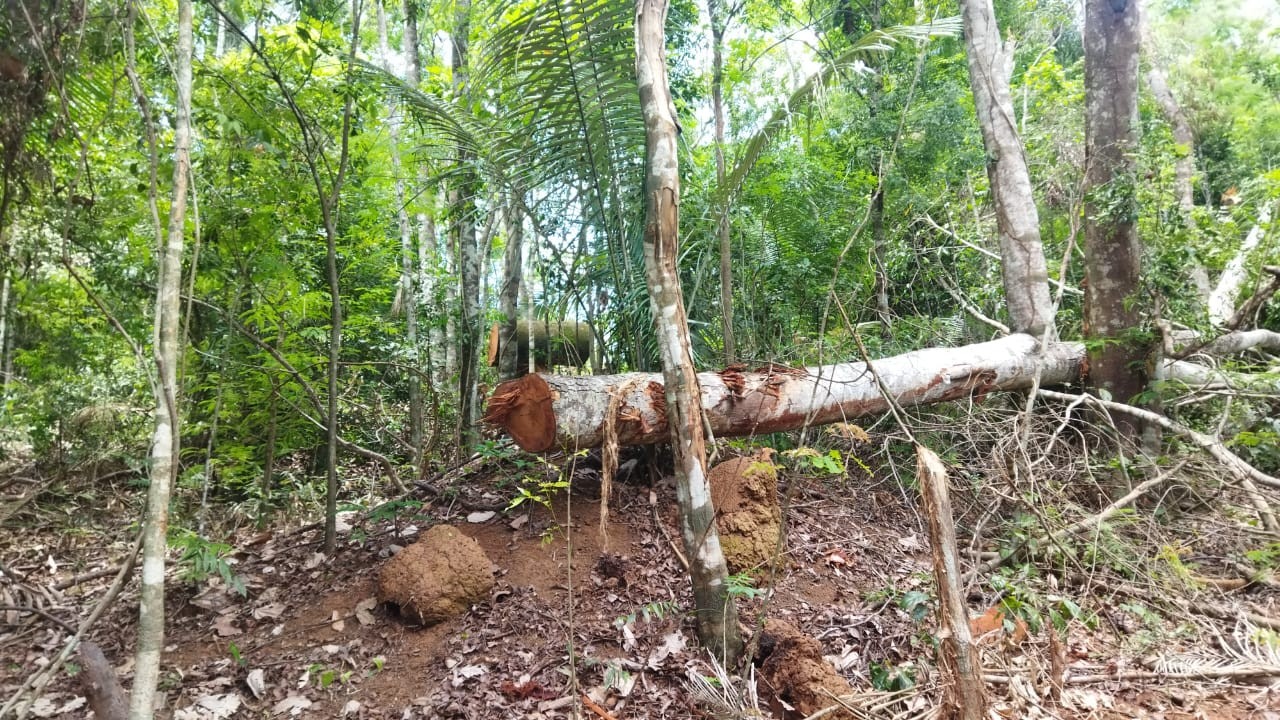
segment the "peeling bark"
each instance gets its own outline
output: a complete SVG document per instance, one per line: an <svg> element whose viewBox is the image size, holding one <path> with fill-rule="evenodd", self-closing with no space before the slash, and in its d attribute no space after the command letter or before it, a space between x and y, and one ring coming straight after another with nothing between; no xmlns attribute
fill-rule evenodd
<svg viewBox="0 0 1280 720"><path fill-rule="evenodd" d="M917 478L928 523L934 574L939 596L938 613L939 666L945 683L940 717L963 720L983 720L987 715L988 702L982 676L982 664L972 636L962 583L958 545L949 494L946 468L938 456L923 445L917 445Z"/></svg>
<svg viewBox="0 0 1280 720"><path fill-rule="evenodd" d="M699 387L693 364L687 320L677 268L679 183L677 141L678 130L667 75L665 55L666 0L638 0L636 6L636 74L646 133L646 152L644 254L650 301L656 327L665 383L663 408L673 452L683 542L688 560L696 608L696 624L701 642L727 667L735 666L742 649L735 602L728 592L728 571L719 542L708 478L702 407L698 401Z"/></svg>
<svg viewBox="0 0 1280 720"><path fill-rule="evenodd" d="M578 449L602 445L610 397L623 388L615 419L618 445L652 444L670 441L663 374L632 373L606 376L566 376L536 373L499 385L491 396L485 421L506 431L525 451L540 452L558 447ZM708 426L716 437L738 437L786 431L888 412L889 407L864 362L854 362L818 367L792 368L775 364L750 371L741 365L697 375L701 402ZM1032 388L1040 361L1040 387L1078 383L1087 360L1083 343L1052 342L1040 356L1037 338L1021 333L992 341L955 348L925 349L874 361L874 368L888 394L902 407L963 400L980 402L988 393ZM1162 368L1166 378L1195 386L1245 388L1280 393L1280 381L1270 376L1228 372L1184 361L1167 361Z"/></svg>
<svg viewBox="0 0 1280 720"><path fill-rule="evenodd" d="M1053 308L1048 287L1048 276L1039 226L1039 220L1024 152L1015 120L1010 87L1013 59L1012 46L1006 47L1001 41L991 0L961 0L967 58L976 112L987 155L987 170L995 206L1000 243L1002 276L1011 329L1039 336L1053 328Z"/></svg>
<svg viewBox="0 0 1280 720"><path fill-rule="evenodd" d="M659 443L670 439L662 374L633 373L609 376L565 376L536 374L496 387L485 420L506 430L523 449L540 452L557 446L577 448L598 446L601 442L610 388L629 388L619 405L616 427L619 445ZM750 371L741 365L697 375L702 405L711 431L718 437L758 435L835 422L886 412L889 407L864 362L855 362L819 367L797 368L773 365ZM981 397L992 391L1031 388L1039 357L1036 338L1022 333L993 341L957 348L925 349L873 362L876 371L891 396L901 405L907 406ZM1054 343L1044 351L1041 384L1058 385L1078 381L1085 353L1081 344Z"/></svg>

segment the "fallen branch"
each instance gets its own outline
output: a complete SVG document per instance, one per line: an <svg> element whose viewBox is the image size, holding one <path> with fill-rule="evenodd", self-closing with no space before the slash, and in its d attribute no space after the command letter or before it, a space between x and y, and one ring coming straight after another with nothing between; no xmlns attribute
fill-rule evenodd
<svg viewBox="0 0 1280 720"><path fill-rule="evenodd" d="M1216 459L1234 475L1257 509L1266 529L1272 532L1280 532L1280 525L1266 501L1252 483L1256 482L1274 488L1280 488L1280 480L1257 469L1232 452L1221 442L1212 436L1196 431L1151 411L1086 395L1087 401L1113 412L1123 413L1157 425L1192 442ZM1082 396L1041 389L1040 394L1046 397L1066 401L1074 401Z"/></svg>
<svg viewBox="0 0 1280 720"><path fill-rule="evenodd" d="M8 718L13 714L19 720L23 720L29 712L34 701L40 697L54 676L59 672L76 648L80 640L97 621L115 599L129 581L142 545L142 534L139 533L131 550L116 576L115 580L87 617L79 625L75 634L67 640L59 654L45 666L28 676L18 689L0 709L0 718Z"/></svg>
<svg viewBox="0 0 1280 720"><path fill-rule="evenodd" d="M1080 531L1097 527L1120 511L1165 482L1185 465L1184 460L1172 468L1135 486L1130 492L1110 504L1100 512L1081 519L1074 523L1057 531L1039 536L1033 540L1024 540L1016 544L1009 553L991 558L974 568L965 575L964 582L967 583L998 568L1019 555L1027 546L1043 546L1056 545L1063 539Z"/></svg>

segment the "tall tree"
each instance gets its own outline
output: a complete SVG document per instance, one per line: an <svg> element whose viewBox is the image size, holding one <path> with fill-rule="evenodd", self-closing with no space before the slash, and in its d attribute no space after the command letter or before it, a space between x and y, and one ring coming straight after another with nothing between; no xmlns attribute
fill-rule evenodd
<svg viewBox="0 0 1280 720"><path fill-rule="evenodd" d="M413 236L407 205L406 187L400 155L401 124L398 107L388 119L391 167L394 178L394 188L401 248L401 274L397 295L399 308L405 315L405 344L407 348L407 362L413 369L408 375L410 442L413 449L413 465L417 466L421 460L424 420L420 379L417 372L418 358L418 297L414 281L415 274ZM377 0L377 27L380 57L384 70L391 72L391 55L388 44L386 14L383 0ZM416 26L412 34L406 31L404 41L406 45L411 39L416 46Z"/></svg>
<svg viewBox="0 0 1280 720"><path fill-rule="evenodd" d="M706 442L698 381L693 363L686 313L677 266L680 192L677 144L678 129L667 74L665 54L665 26L668 3L664 0L638 0L636 6L636 76L644 121L646 145L644 255L650 302L656 329L665 385L666 413L671 436L683 542L689 562L697 615L696 622L701 642L728 665L737 661L741 646L736 607L728 591L728 572L716 529L715 516L707 474Z"/></svg>
<svg viewBox="0 0 1280 720"><path fill-rule="evenodd" d="M459 385L459 440L465 448L474 436L477 417L477 386L480 310L480 274L481 257L476 228L476 196L479 180L473 166L474 152L460 143L457 149L457 184L452 193L452 225L458 273L460 309L456 341ZM462 0L455 5L451 58L454 90L468 106L471 101L468 58L471 15L471 0Z"/></svg>
<svg viewBox="0 0 1280 720"><path fill-rule="evenodd" d="M1003 283L1012 330L1039 336L1054 326L1047 271L1040 232L1038 210L1033 196L1027 163L1013 110L1010 81L1013 65L1013 46L1002 42L991 0L960 0L971 87L987 158L987 170L997 217Z"/></svg>
<svg viewBox="0 0 1280 720"><path fill-rule="evenodd" d="M518 313L517 302L521 291L523 262L523 218L517 189L512 189L508 195L505 212L506 240L504 259L503 279L499 292L499 310L502 316L500 329L498 366L500 379L507 380L524 373L525 369L518 366ZM532 361L533 354L532 350L533 326L529 324L530 351L529 356Z"/></svg>
<svg viewBox="0 0 1280 720"><path fill-rule="evenodd" d="M1135 155L1138 139L1138 86L1139 6L1136 0L1086 0L1084 40L1086 121L1086 180L1085 235L1086 275L1085 318L1089 349L1089 385L1097 391L1104 391L1118 402L1130 402L1147 387L1148 348L1138 331L1141 318L1138 293L1142 253L1137 232L1137 193ZM1129 417L1116 417L1117 426L1125 436L1136 437L1140 426Z"/></svg>
<svg viewBox="0 0 1280 720"><path fill-rule="evenodd" d="M174 70L176 86L173 187L167 227L157 254L159 260L153 338L153 348L156 371L153 387L156 396L155 425L151 446L149 483L143 539L143 574L140 594L134 683L129 712L130 720L152 720L154 697L159 678L160 658L164 644L165 562L171 488L177 476L180 434L177 368L179 356L180 295L188 183L190 174L193 19L192 0L178 0L178 35ZM133 65L132 26L137 5L132 3L126 36ZM151 199L156 197L154 178L156 158L153 151ZM140 107L145 111L148 106L139 96ZM142 120L150 126L149 114Z"/></svg>
<svg viewBox="0 0 1280 720"><path fill-rule="evenodd" d="M712 42L712 101L717 187L723 187L726 179L725 141L726 125L723 90L724 82L724 62L723 55L724 37L728 23L742 7L742 1L727 4L722 0L708 0L707 4ZM720 266L720 295L725 364L733 364L736 360L736 341L733 324L732 251L729 217L732 198L726 196L718 212L716 232L718 240Z"/></svg>

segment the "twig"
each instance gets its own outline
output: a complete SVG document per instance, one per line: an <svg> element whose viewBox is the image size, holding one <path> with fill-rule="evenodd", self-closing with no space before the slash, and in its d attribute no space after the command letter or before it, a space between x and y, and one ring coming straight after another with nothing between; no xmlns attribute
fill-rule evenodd
<svg viewBox="0 0 1280 720"><path fill-rule="evenodd" d="M32 613L44 618L50 622L57 625L69 634L75 634L75 628L66 622L39 608L26 606L8 605L0 605L0 611L14 611Z"/></svg>
<svg viewBox="0 0 1280 720"><path fill-rule="evenodd" d="M656 497L656 493L651 490L649 496L649 502L654 523L671 548L677 560L686 573L689 572L689 563L677 545L672 539L660 519L657 508Z"/></svg>
<svg viewBox="0 0 1280 720"><path fill-rule="evenodd" d="M1250 497L1265 527L1272 532L1280 532L1280 525L1270 507L1254 485L1254 481L1269 487L1280 489L1280 480L1257 469L1232 452L1220 440L1194 430L1153 412L1121 403L1103 400L1089 395L1082 396L1041 389L1039 394L1055 399L1066 401L1074 401L1083 396L1087 401L1111 411L1123 413L1160 426L1196 444L1220 462L1238 478L1240 485Z"/></svg>
<svg viewBox="0 0 1280 720"><path fill-rule="evenodd" d="M25 718L34 700L41 695L55 674L59 672L78 644L80 639L92 627L111 604L129 581L142 545L142 534L139 533L130 552L109 589L94 607L90 614L80 624L75 634L66 641L62 650L54 660L38 671L28 676L21 686L0 709L0 718L8 718L12 712L20 720ZM23 702L29 688L32 700Z"/></svg>
<svg viewBox="0 0 1280 720"><path fill-rule="evenodd" d="M617 720L614 716L584 693L581 697L583 704L590 710L597 715L603 720Z"/></svg>
<svg viewBox="0 0 1280 720"><path fill-rule="evenodd" d="M1009 553L989 559L971 570L964 578L965 583L971 582L979 576L989 573L1020 554L1028 546L1043 546L1050 543L1057 543L1067 536L1083 530L1096 527L1139 498L1166 481L1187 463L1184 459L1172 468L1140 484L1096 514L1083 518L1060 530L1018 543Z"/></svg>
<svg viewBox="0 0 1280 720"><path fill-rule="evenodd" d="M1171 673L1147 670L1134 670L1111 673L1073 676L1069 675L1063 680L1064 684L1085 684L1120 681L1158 679L1162 680L1179 679L1191 680L1204 679L1275 677L1280 676L1280 667L1260 665L1251 667L1206 668L1187 673ZM1013 676L993 675L983 675L984 682L995 684L1008 684L1013 681Z"/></svg>
<svg viewBox="0 0 1280 720"><path fill-rule="evenodd" d="M84 573L60 581L51 586L56 590L65 590L79 584L104 577L111 576L120 570L120 566L114 566Z"/></svg>

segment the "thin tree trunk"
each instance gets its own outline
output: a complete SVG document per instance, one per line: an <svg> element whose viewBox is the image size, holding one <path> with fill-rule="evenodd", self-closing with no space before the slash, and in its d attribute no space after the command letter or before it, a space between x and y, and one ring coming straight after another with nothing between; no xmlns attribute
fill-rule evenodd
<svg viewBox="0 0 1280 720"><path fill-rule="evenodd" d="M330 311L330 333L327 374L326 439L326 513L323 549L326 555L332 556L336 547L336 501L339 488L338 478L339 420L339 372L341 364L342 330L343 324L340 279L337 252L339 204L349 156L349 143L352 121L353 97L348 92L344 102L340 156L337 170L327 197L318 181L317 186L326 237L326 271L328 288L331 296ZM346 83L351 82L359 46L360 12L360 0L351 0L352 30L346 72ZM322 152L322 148L313 146L313 152Z"/></svg>
<svg viewBox="0 0 1280 720"><path fill-rule="evenodd" d="M405 343L407 350L406 363L416 371L418 364L417 312L418 306L414 278L415 273L414 264L413 234L407 207L407 197L400 156L401 121L397 110L393 110L388 122L391 166L394 179L394 190L401 247L401 274L398 295L406 323ZM417 372L409 372L407 376L409 403L410 443L413 449L413 463L416 467L421 457L423 434L423 413L420 380ZM388 46L386 15L383 0L378 0L376 8L379 52L384 70L391 73L391 54Z"/></svg>
<svg viewBox="0 0 1280 720"><path fill-rule="evenodd" d="M1140 339L1143 299L1137 296L1140 291L1141 249L1137 231L1137 183L1135 161L1138 136L1138 92L1139 7L1136 0L1086 0L1084 36L1086 123L1085 253L1086 261L1085 331L1090 343L1088 385L1118 402L1128 403L1148 388L1149 341ZM1141 424L1130 417L1117 418L1117 426L1126 437L1137 438Z"/></svg>
<svg viewBox="0 0 1280 720"><path fill-rule="evenodd" d="M1236 253L1227 264L1208 297L1208 309L1210 321L1218 325L1226 325L1236 311L1236 304L1240 291L1248 276L1248 270L1246 263L1250 255L1264 239L1271 220L1272 206L1270 202L1265 202L1261 207L1257 220Z"/></svg>
<svg viewBox="0 0 1280 720"><path fill-rule="evenodd" d="M263 467L261 482L261 492L263 500L268 500L273 487L274 471L278 433L279 384L273 375L270 380L271 384L270 396L268 409L267 434L265 442Z"/></svg>
<svg viewBox="0 0 1280 720"><path fill-rule="evenodd" d="M891 315L889 301L887 266L887 242L884 221L885 191L885 179L883 175L883 167L880 167L877 187L871 201L871 218L873 242L875 310L884 336L888 337L891 331Z"/></svg>
<svg viewBox="0 0 1280 720"><path fill-rule="evenodd" d="M473 157L469 150L459 147L457 151L459 176L453 209L459 280L460 308L456 338L460 404L458 437L463 448L469 447L474 439L477 416L476 392L479 354L480 321L480 252L475 223L477 178L471 164ZM471 6L471 0L462 0L455 5L452 62L454 91L465 98L470 96L468 58Z"/></svg>
<svg viewBox="0 0 1280 720"><path fill-rule="evenodd" d="M1048 287L1048 276L1040 233L1038 216L1025 156L1015 120L1010 86L1013 58L1012 48L1003 46L991 0L961 0L967 58L976 113L988 159L987 170L995 206L1000 241L1002 276L1011 329L1039 336L1046 331L1053 332L1053 308Z"/></svg>
<svg viewBox="0 0 1280 720"><path fill-rule="evenodd" d="M702 643L728 667L735 666L742 647L734 600L728 593L728 573L715 526L715 513L706 472L706 447L698 381L693 365L687 322L677 269L679 187L676 122L667 77L664 46L667 5L666 0L638 0L636 13L637 78L646 131L646 212L644 242L646 274L664 372L666 413L672 444L683 541L690 568L697 615L695 620Z"/></svg>
<svg viewBox="0 0 1280 720"><path fill-rule="evenodd" d="M155 393L156 397L155 426L152 441L146 517L143 533L143 567L140 594L134 681L129 713L130 720L152 720L165 632L165 561L170 493L178 471L180 416L177 406L181 279L188 177L190 173L193 19L192 0L178 0L177 44L175 56L176 108L173 190L165 239L158 251L159 260L153 345L156 365ZM131 7L128 34L132 66L132 24L136 9ZM150 196L154 198L157 191L153 182ZM152 118L144 116L143 121L150 124Z"/></svg>
<svg viewBox="0 0 1280 720"><path fill-rule="evenodd" d="M726 127L723 93L724 76L723 57L723 42L729 13L723 8L722 0L707 0L712 40L712 104L714 120L714 135L717 188L724 188L727 170L724 150ZM736 341L733 324L732 252L729 217L731 199L726 195L717 217L717 233L719 249L720 294L725 365L736 363Z"/></svg>
<svg viewBox="0 0 1280 720"><path fill-rule="evenodd" d="M1154 61L1146 73L1147 84L1170 127L1176 147L1175 170L1175 191L1180 211L1188 218L1194 206L1193 179L1195 169L1194 136L1180 105L1170 89L1163 69Z"/></svg>
<svg viewBox="0 0 1280 720"><path fill-rule="evenodd" d="M503 281L499 297L499 304L502 321L499 343L499 377L503 380L514 378L523 372L518 362L520 356L517 337L518 315L518 300L522 283L523 255L523 219L517 198L513 190L513 197L509 198L506 210L507 235L505 252Z"/></svg>

